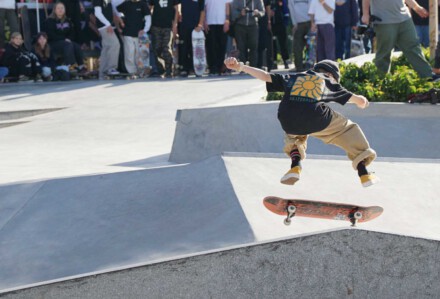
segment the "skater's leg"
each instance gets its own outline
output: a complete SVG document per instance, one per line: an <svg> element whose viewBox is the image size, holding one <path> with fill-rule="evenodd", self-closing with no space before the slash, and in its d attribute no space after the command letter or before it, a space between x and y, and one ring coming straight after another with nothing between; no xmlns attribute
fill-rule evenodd
<svg viewBox="0 0 440 299"><path fill-rule="evenodd" d="M289 171L281 178L281 183L289 185L295 184L300 178L301 168L302 170L301 164L301 160L306 158L305 152L307 147L307 135L295 135L285 134L285 142L284 151L291 159L291 167Z"/></svg>
<svg viewBox="0 0 440 299"><path fill-rule="evenodd" d="M322 131L311 134L311 136L318 138L328 144L333 144L343 149L352 163L353 168L359 172L362 184L366 186L362 176L364 172L362 165L365 167L369 165L376 157L376 153L370 146L363 132L359 126L340 114L333 111L332 116L332 120L328 127ZM369 176L370 174L369 180L373 180L373 175L366 172ZM372 184L376 182L378 178L375 178L375 181L370 183Z"/></svg>

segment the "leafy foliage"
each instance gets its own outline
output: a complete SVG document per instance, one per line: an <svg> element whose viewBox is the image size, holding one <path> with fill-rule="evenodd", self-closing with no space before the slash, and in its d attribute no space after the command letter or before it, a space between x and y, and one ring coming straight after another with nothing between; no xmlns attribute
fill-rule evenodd
<svg viewBox="0 0 440 299"><path fill-rule="evenodd" d="M404 55L392 60L391 69L390 73L386 74L380 73L377 69L374 63L368 62L360 67L354 64L350 64L340 63L341 79L341 83L345 88L353 93L363 95L373 102L406 102L409 94L422 93L427 91L434 87L440 88L440 83L434 83L425 78L420 78L411 66ZM266 99L267 101L278 100L282 100L282 93L269 93ZM424 54L429 62L428 49L423 49Z"/></svg>

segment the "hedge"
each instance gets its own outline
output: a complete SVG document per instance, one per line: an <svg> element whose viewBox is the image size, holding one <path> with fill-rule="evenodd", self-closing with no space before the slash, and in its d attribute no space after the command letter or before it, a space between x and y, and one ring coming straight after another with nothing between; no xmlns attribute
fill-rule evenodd
<svg viewBox="0 0 440 299"><path fill-rule="evenodd" d="M341 84L348 90L356 94L363 95L373 102L406 102L409 94L422 93L427 91L434 87L440 88L440 82L432 83L425 78L421 79L410 65L405 57L402 55L397 58L393 58L391 66L391 72L387 74L383 74L378 71L374 63L368 62L360 67L352 63L348 64L340 61L341 80ZM267 94L266 101L281 100L283 93L276 92ZM423 49L423 53L429 62L428 53L429 49Z"/></svg>

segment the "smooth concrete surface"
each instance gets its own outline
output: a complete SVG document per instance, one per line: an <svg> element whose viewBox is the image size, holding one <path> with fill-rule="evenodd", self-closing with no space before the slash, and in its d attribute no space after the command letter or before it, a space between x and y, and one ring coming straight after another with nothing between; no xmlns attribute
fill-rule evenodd
<svg viewBox="0 0 440 299"><path fill-rule="evenodd" d="M18 207L6 209L2 213L0 237L0 290L48 280L118 267L124 265L157 260L179 255L231 246L255 241L253 233L236 197L222 159L216 157L188 165L92 176L49 180L39 184L22 184L0 189L0 197L17 203Z"/></svg>
<svg viewBox="0 0 440 299"><path fill-rule="evenodd" d="M194 161L224 152L278 153L282 151L283 145L283 132L276 116L279 102L272 102L263 104L253 104L227 107L202 109L186 109L178 112L176 131L170 156L171 161L181 163ZM378 156L387 157L440 158L440 140L439 136L440 120L440 105L417 105L398 103L372 103L366 110L359 109L353 104L347 104L343 106L336 104L330 104L333 108L361 126L372 148L376 150ZM309 138L307 153L311 154L326 155L346 155L342 150L332 145L327 145L314 138Z"/></svg>
<svg viewBox="0 0 440 299"><path fill-rule="evenodd" d="M343 230L299 237L216 252L115 272L87 277L77 279L0 295L0 298L39 298L52 299L75 298L116 298L234 298L372 298L408 298L428 299L437 298L440 291L440 242L353 229Z"/></svg>
<svg viewBox="0 0 440 299"><path fill-rule="evenodd" d="M375 104L363 112L350 105L342 108L362 125L373 146L383 158L388 151L391 157L377 160L371 168L383 180L380 184L367 189L361 187L349 161L344 156L333 156L334 147L309 144L309 157L304 163L303 178L293 187L280 185L279 179L289 166L289 160L281 155L282 133L276 126L276 103L261 103L265 85L244 75L225 78L209 78L181 80L74 82L66 84L4 85L0 87L0 112L25 111L65 108L43 114L13 118L17 125L1 127L11 120L0 120L0 292L46 281L130 267L134 265L153 263L211 250L219 251L234 246L348 227L348 223L296 218L288 229L282 223L282 217L268 213L261 203L264 196L271 195L383 206L386 212L377 220L363 224L360 228L437 240L440 229L437 181L439 174L438 149L438 105ZM198 145L202 139L206 147L179 144L179 152L197 151L193 163L181 165L169 160L172 143L184 135ZM91 285L94 298L124 297L123 288L98 288L86 281L82 285ZM218 154L231 149L225 147L205 155L215 142L202 136L213 133L213 126L221 129L214 134L218 147L229 143L232 137L239 146L231 150L245 153ZM191 296L192 292L169 284L161 284L162 298ZM247 277L253 277L256 268L244 268L238 263L233 272L237 284L248 285ZM175 119L177 110L184 120L186 110L196 116L186 124L201 134L194 134L187 128L182 131ZM78 284L69 289L69 298L83 298L89 295ZM338 259L341 243L336 243L326 259ZM202 271L187 287L195 289L205 278ZM406 237L395 237L392 242L399 248L409 244ZM306 250L309 259L322 259L325 252ZM114 286L130 279L123 274L109 279ZM434 289L432 272L425 272L429 290ZM269 280L264 284L257 279L251 289L270 287ZM156 290L150 287L139 297L154 297ZM376 277L390 273L373 265ZM40 289L42 298L49 298L52 288ZM184 266L173 268L176 276L185 275ZM238 252L230 261L247 258ZM367 247L371 256L382 249ZM320 282L326 284L332 277L322 276ZM226 114L233 115L230 122L221 117ZM345 268L333 268L336 273L344 273ZM296 291L308 293L309 285ZM388 255L380 263L388 266ZM397 280L406 282L400 271ZM248 111L255 114L254 120L247 116ZM253 146L247 149L243 137ZM279 253L275 250L271 256L276 260ZM21 296L20 291L6 296ZM137 294L136 287L131 286L132 294ZM368 127L374 128L374 134L367 132ZM267 267L275 272L278 267ZM360 238L360 247L366 241ZM309 273L302 267L300 273ZM147 275L144 281L153 281ZM172 155L177 154L174 145Z"/></svg>

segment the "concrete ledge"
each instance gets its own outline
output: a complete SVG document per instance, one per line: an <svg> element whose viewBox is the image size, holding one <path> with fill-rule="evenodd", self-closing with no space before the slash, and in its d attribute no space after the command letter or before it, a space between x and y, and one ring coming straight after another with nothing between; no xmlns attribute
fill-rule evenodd
<svg viewBox="0 0 440 299"><path fill-rule="evenodd" d="M347 229L281 240L273 242L235 248L225 251L211 253L109 273L4 293L1 298L148 298L285 298L289 297L302 298L437 298L440 292L439 241L428 240L354 229Z"/></svg>
<svg viewBox="0 0 440 299"><path fill-rule="evenodd" d="M56 111L61 110L66 108L52 108L50 109L42 109L28 110L8 111L1 111L0 114L0 121L5 121L19 119L33 116L37 115Z"/></svg>
<svg viewBox="0 0 440 299"><path fill-rule="evenodd" d="M169 161L180 163L197 161L208 157L226 152L281 153L283 146L283 132L277 118L278 101L258 104L200 109L179 110L176 117L176 130ZM336 104L331 104L332 108L340 112L361 126L371 145L377 152L379 156L392 157L436 159L440 158L440 140L438 136L438 129L440 125L440 105L415 105L399 103L372 103L368 109L362 110L351 104L343 106ZM346 155L342 150L334 146L326 145L314 138L309 138L308 154L327 155Z"/></svg>

